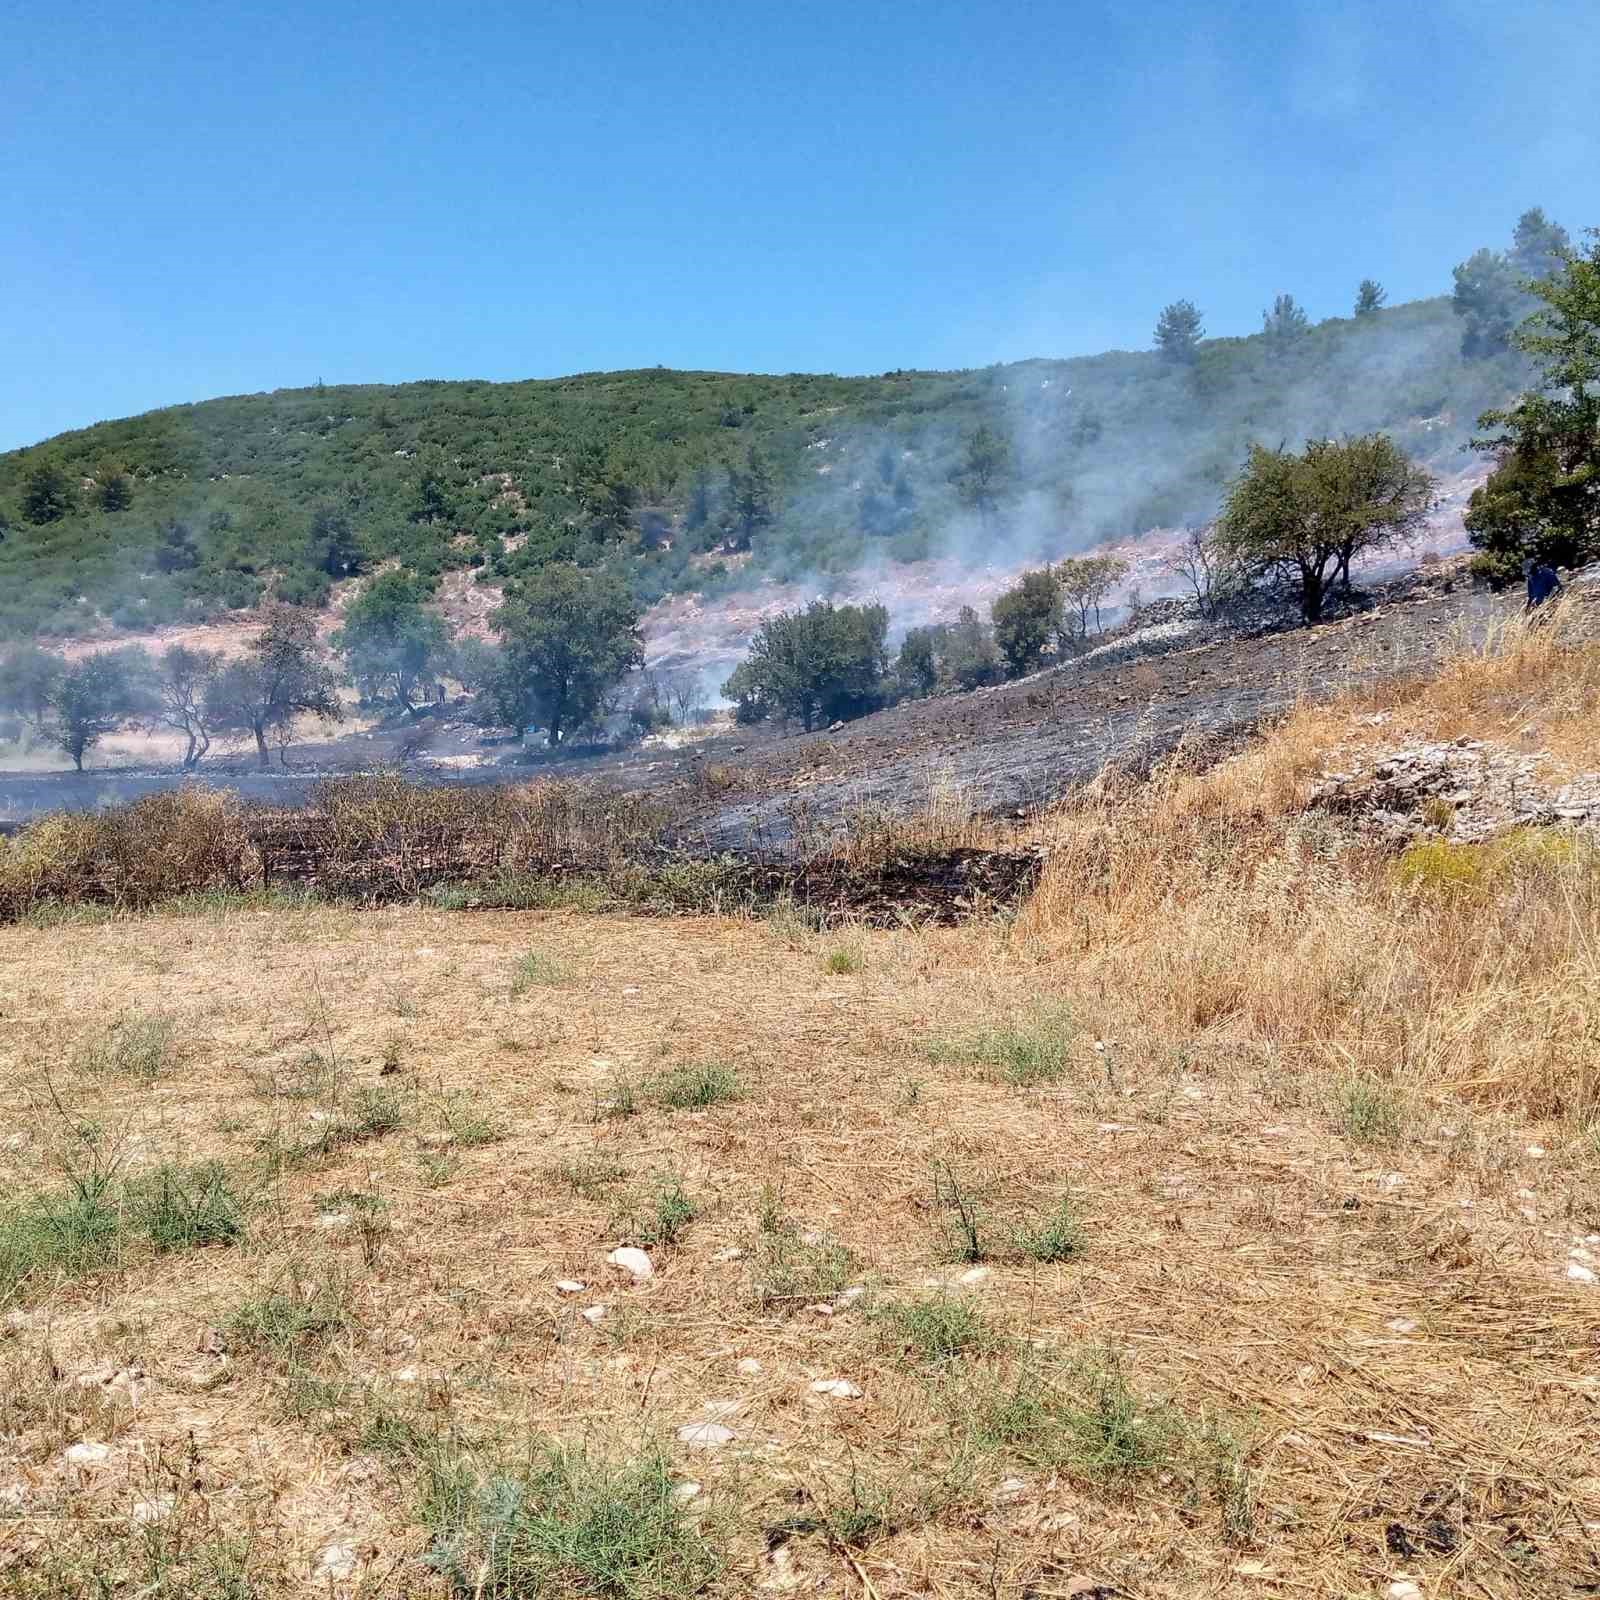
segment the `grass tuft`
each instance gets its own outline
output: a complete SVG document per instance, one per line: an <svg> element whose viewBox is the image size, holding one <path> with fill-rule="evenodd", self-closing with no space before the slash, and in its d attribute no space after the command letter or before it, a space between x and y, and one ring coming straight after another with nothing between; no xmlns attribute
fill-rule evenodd
<svg viewBox="0 0 1600 1600"><path fill-rule="evenodd" d="M969 1301L955 1296L941 1296L920 1301L889 1303L878 1314L890 1337L908 1357L924 1362L944 1362L966 1354L992 1350L999 1341L978 1308Z"/></svg>
<svg viewBox="0 0 1600 1600"><path fill-rule="evenodd" d="M686 1065L662 1076L655 1085L655 1097L661 1105L677 1110L702 1109L716 1104L734 1101L742 1097L742 1088L736 1071L729 1065L718 1061Z"/></svg>
<svg viewBox="0 0 1600 1600"><path fill-rule="evenodd" d="M991 1070L1013 1086L1024 1087L1057 1081L1069 1072L1071 1043L1077 1032L1068 1013L1060 1009L1046 1009L1026 1024L1008 1024L983 1028L958 1036L931 1040L926 1047L927 1058L936 1063L975 1066Z"/></svg>

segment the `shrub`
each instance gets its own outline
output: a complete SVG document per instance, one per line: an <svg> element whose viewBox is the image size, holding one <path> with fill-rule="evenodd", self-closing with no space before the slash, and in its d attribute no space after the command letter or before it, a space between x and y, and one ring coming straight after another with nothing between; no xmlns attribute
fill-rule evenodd
<svg viewBox="0 0 1600 1600"><path fill-rule="evenodd" d="M244 1235L244 1206L232 1190L227 1173L218 1163L209 1163L190 1171L166 1163L135 1190L131 1206L134 1222L148 1236L158 1253L237 1243Z"/></svg>

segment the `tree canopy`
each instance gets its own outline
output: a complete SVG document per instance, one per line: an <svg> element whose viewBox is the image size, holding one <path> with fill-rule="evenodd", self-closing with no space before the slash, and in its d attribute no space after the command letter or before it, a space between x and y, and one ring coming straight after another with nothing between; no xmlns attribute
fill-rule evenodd
<svg viewBox="0 0 1600 1600"><path fill-rule="evenodd" d="M252 643L247 657L227 663L207 684L203 711L209 728L253 736L261 768L269 766L268 735L287 737L297 716L308 714L335 721L343 715L335 676L317 637L314 620L307 612L279 604L269 608L265 627Z"/></svg>
<svg viewBox="0 0 1600 1600"><path fill-rule="evenodd" d="M874 710L884 695L888 614L883 605L841 606L819 600L800 610L765 619L754 638L748 659L735 670L722 691L736 703L736 713L746 721L772 716L799 721L806 730Z"/></svg>
<svg viewBox="0 0 1600 1600"><path fill-rule="evenodd" d="M1191 300L1174 301L1163 308L1155 327L1154 344L1156 350L1164 359L1175 364L1188 365L1192 363L1204 334L1202 315Z"/></svg>
<svg viewBox="0 0 1600 1600"><path fill-rule="evenodd" d="M409 714L415 711L418 685L426 683L448 648L448 636L442 620L426 608L427 585L420 579L401 570L389 570L373 578L346 610L344 626L333 636L333 646L345 656L351 674L369 700L389 700Z"/></svg>
<svg viewBox="0 0 1600 1600"><path fill-rule="evenodd" d="M1213 538L1224 556L1255 576L1286 580L1296 592L1306 621L1315 622L1321 617L1328 589L1338 577L1348 581L1351 562L1360 555L1398 543L1414 531L1433 504L1435 482L1384 434L1340 440L1314 440L1300 453L1252 445L1246 465L1231 484Z"/></svg>

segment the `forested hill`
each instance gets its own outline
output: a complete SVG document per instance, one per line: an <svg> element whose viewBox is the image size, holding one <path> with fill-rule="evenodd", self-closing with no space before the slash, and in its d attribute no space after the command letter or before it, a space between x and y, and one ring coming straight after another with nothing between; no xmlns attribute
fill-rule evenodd
<svg viewBox="0 0 1600 1600"><path fill-rule="evenodd" d="M264 594L319 605L333 578L392 557L428 575L467 565L503 580L553 558L620 565L643 600L760 575L824 577L875 557L909 561L956 541L979 559L1118 536L1208 516L1251 440L1295 443L1308 436L1387 428L1415 455L1440 462L1463 448L1478 412L1525 380L1520 357L1502 347L1468 356L1450 299L1436 298L1307 326L1297 309L1256 337L1207 340L1175 355L1125 352L956 372L893 372L874 377L750 376L655 369L512 383L427 381L395 386L321 386L212 400L85 428L0 457L0 635L57 634L149 625L255 604Z"/></svg>

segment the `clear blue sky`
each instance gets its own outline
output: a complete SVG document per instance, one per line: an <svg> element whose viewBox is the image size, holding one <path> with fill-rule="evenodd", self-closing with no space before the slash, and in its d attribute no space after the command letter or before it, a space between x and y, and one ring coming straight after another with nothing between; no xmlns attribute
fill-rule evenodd
<svg viewBox="0 0 1600 1600"><path fill-rule="evenodd" d="M1193 297L1214 334L1252 331L1274 293L1291 290L1316 317L1346 313L1359 277L1377 275L1397 300L1447 289L1450 266L1482 243L1504 244L1517 212L1536 202L1573 229L1600 222L1600 33L1594 0L1324 0L1022 4L1022 0L497 3L13 0L0 35L0 118L7 184L0 230L0 448L165 403L314 382L537 376L627 366L859 372L1142 347L1164 301Z"/></svg>

